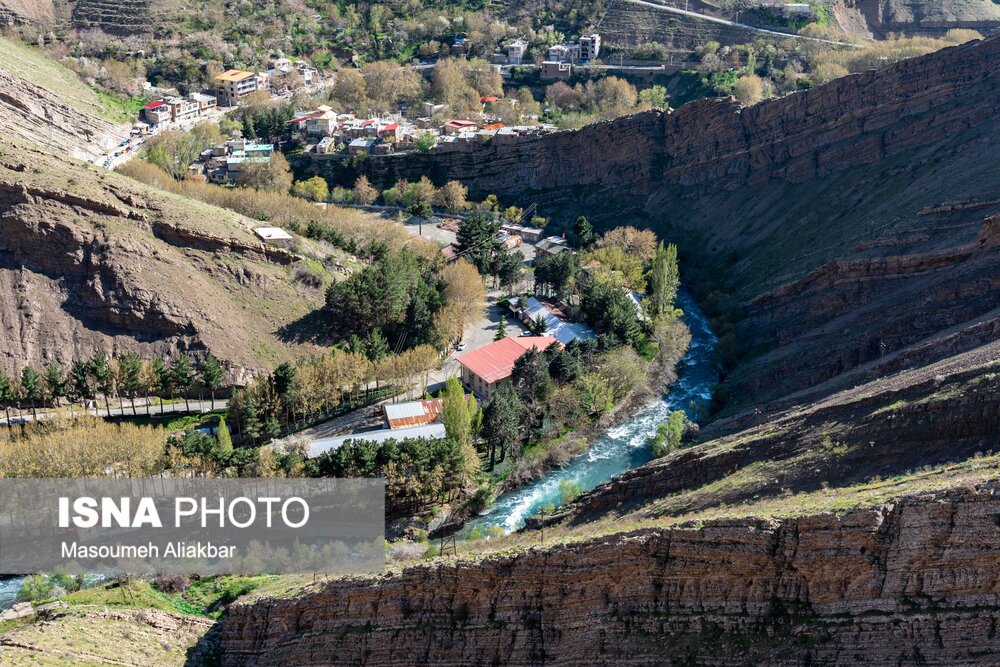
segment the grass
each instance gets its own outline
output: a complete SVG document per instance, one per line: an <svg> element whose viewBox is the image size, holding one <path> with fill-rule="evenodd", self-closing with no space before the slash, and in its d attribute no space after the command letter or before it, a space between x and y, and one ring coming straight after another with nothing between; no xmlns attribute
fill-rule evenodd
<svg viewBox="0 0 1000 667"><path fill-rule="evenodd" d="M155 586L145 580L134 580L125 585L111 583L68 594L60 599L62 603L71 606L96 605L109 607L150 609L216 619L225 606L278 578L270 575L247 577L225 575L204 578L194 582L184 593L167 593L157 590Z"/></svg>
<svg viewBox="0 0 1000 667"><path fill-rule="evenodd" d="M135 115L126 115L128 107L136 102L112 102L111 95L102 95L88 86L71 70L51 59L41 52L34 48L10 39L0 37L0 67L10 73L31 82L52 92L59 101L82 113L97 115L114 122L124 122Z"/></svg>
<svg viewBox="0 0 1000 667"><path fill-rule="evenodd" d="M226 410L217 410L212 412L197 414L180 415L172 414L160 416L155 415L147 416L142 415L136 416L125 416L116 421L123 421L142 426L159 426L170 432L192 428L226 415Z"/></svg>

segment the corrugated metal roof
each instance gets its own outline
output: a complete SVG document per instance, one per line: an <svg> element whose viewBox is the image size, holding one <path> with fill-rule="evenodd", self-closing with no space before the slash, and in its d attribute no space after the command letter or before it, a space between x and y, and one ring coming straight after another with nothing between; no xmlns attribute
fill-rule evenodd
<svg viewBox="0 0 1000 667"><path fill-rule="evenodd" d="M328 438L319 439L312 442L307 446L307 453L310 458L316 457L328 451L335 451L346 442L350 440L361 440L379 443L389 440L420 439L439 439L445 437L445 427L441 422L427 425L410 428L396 429L384 429Z"/></svg>
<svg viewBox="0 0 1000 667"><path fill-rule="evenodd" d="M479 349L469 352L458 357L457 361L488 383L496 382L510 376L515 362L530 349L535 348L541 351L557 340L550 336L534 336L514 338L508 337L494 342Z"/></svg>

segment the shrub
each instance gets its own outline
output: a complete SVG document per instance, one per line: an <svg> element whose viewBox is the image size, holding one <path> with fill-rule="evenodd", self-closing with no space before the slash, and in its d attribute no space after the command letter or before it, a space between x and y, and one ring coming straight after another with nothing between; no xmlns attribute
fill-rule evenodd
<svg viewBox="0 0 1000 667"><path fill-rule="evenodd" d="M177 594L184 593L191 585L191 580L187 575L178 573L159 574L153 581L153 585L161 592L171 594Z"/></svg>
<svg viewBox="0 0 1000 667"><path fill-rule="evenodd" d="M582 495L581 485L577 482L568 480L562 480L559 485L561 498L563 505L572 503Z"/></svg>

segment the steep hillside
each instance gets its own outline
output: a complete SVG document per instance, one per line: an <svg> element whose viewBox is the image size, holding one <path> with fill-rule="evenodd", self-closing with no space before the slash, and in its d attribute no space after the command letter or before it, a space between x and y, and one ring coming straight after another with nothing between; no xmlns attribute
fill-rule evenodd
<svg viewBox="0 0 1000 667"><path fill-rule="evenodd" d="M940 33L952 28L967 28L988 31L1000 29L1000 5L992 0L837 0L831 3L834 17L849 33L862 24L871 35L884 36L892 34Z"/></svg>
<svg viewBox="0 0 1000 667"><path fill-rule="evenodd" d="M55 18L53 0L0 0L0 26L14 26L27 24L41 26L48 26L52 24Z"/></svg>
<svg viewBox="0 0 1000 667"><path fill-rule="evenodd" d="M251 232L256 223L230 212L173 195L89 165L70 161L7 139L0 142L0 303L0 369L17 372L24 363L42 365L89 357L96 350L120 353L134 348L149 356L169 354L176 350L209 351L225 361L235 376L245 370L268 369L294 352L279 339L278 330L322 304L322 290L297 284L291 276L296 258L290 252L262 245Z"/></svg>
<svg viewBox="0 0 1000 667"><path fill-rule="evenodd" d="M47 147L52 151L83 159L92 159L105 153L128 135L129 118L111 102L101 98L72 71L16 41L0 38L0 132Z"/></svg>
<svg viewBox="0 0 1000 667"><path fill-rule="evenodd" d="M413 567L381 579L334 582L319 592L291 600L268 600L232 609L222 623L220 646L223 666L438 664L758 664L781 665L862 663L870 665L995 663L1000 657L1000 645L993 630L1000 618L1000 599L994 586L1000 571L993 547L999 537L997 487L990 485L980 489L914 497L892 504L848 512L779 520L723 519L672 528L648 529L544 549Z"/></svg>

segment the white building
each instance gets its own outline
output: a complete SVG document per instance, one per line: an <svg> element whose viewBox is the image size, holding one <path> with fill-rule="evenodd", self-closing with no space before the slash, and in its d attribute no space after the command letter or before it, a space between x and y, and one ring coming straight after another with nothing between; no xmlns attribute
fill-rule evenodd
<svg viewBox="0 0 1000 667"><path fill-rule="evenodd" d="M509 43L504 47L507 55L507 60L509 64L518 65L522 64L527 52L528 46L528 42L525 40L520 38Z"/></svg>

